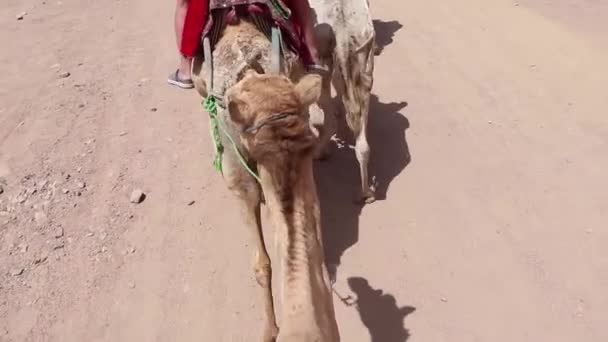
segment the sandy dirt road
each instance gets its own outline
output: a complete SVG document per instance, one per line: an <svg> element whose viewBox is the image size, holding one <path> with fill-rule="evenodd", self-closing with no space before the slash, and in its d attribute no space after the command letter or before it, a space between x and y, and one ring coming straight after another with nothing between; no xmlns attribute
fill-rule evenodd
<svg viewBox="0 0 608 342"><path fill-rule="evenodd" d="M608 97L605 90L608 77L608 6L599 1L413 0L403 1L371 0L382 53L377 57L370 138L373 151L372 170L386 199L360 209L350 200L358 184L354 154L342 149L317 169L329 261L338 263L336 292L359 300L352 306L335 299L342 341L404 342L477 341L608 341L608 179ZM194 92L169 88L164 79L175 64L171 1L117 0L98 1L4 0L0 6L0 270L0 341L256 341L261 331L261 300L251 273L251 248L230 194L212 167L207 121ZM148 196L139 206L129 202L129 193L140 187ZM27 12L21 21L14 16Z"/></svg>

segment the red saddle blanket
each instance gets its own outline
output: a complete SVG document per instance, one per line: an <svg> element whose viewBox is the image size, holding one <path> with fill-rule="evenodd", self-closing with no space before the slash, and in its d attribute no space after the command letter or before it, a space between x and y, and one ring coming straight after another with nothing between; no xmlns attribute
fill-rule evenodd
<svg viewBox="0 0 608 342"><path fill-rule="evenodd" d="M206 29L209 30L209 24L210 0L189 0L188 7L184 25L180 50L185 56L194 56L199 50L202 35L207 34ZM303 58L305 63L311 62L311 58L308 48L303 42L301 35L300 23L297 22L297 15L291 15L289 21L284 23L278 22L279 25L286 34L287 44L291 47ZM295 7L291 5L293 1L299 0L282 0L293 13ZM231 1L237 2L249 2L254 3L257 1L225 0L221 0L227 3ZM213 0L216 3L221 1Z"/></svg>

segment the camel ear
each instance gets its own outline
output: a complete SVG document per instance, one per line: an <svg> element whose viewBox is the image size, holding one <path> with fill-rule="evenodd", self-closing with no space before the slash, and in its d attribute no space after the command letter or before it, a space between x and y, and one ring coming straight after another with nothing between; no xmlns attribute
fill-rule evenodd
<svg viewBox="0 0 608 342"><path fill-rule="evenodd" d="M238 96L237 92L231 88L226 92L225 99L230 118L232 122L241 127L246 125L248 123L244 122L249 119L246 117L248 108L247 104L242 100Z"/></svg>
<svg viewBox="0 0 608 342"><path fill-rule="evenodd" d="M295 85L295 89L302 104L307 107L314 103L318 101L321 95L322 85L322 79L320 75L312 74L308 74L301 78L299 82Z"/></svg>
<svg viewBox="0 0 608 342"><path fill-rule="evenodd" d="M259 73L254 69L246 69L246 70L243 75L243 78L247 78L253 76L259 75Z"/></svg>

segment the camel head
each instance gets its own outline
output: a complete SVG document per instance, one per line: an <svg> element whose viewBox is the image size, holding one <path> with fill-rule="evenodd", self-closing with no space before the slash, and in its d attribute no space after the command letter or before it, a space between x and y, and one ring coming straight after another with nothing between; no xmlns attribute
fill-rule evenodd
<svg viewBox="0 0 608 342"><path fill-rule="evenodd" d="M289 154L293 156L311 153L316 142L316 138L310 129L308 109L310 105L318 101L321 94L321 77L317 75L307 75L301 78L297 84L292 83L287 77L280 75L259 74L251 70L246 72L241 80L234 86L227 90L225 97L231 121L240 129L242 142L252 157L258 162L263 164L281 155Z"/></svg>

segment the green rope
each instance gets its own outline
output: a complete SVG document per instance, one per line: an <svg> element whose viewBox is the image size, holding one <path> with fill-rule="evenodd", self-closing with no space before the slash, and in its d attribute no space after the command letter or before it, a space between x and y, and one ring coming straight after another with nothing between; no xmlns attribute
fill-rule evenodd
<svg viewBox="0 0 608 342"><path fill-rule="evenodd" d="M208 95L202 103L204 108L208 113L210 118L211 123L210 128L212 137L215 147L215 156L213 162L214 166L219 172L223 173L222 166L222 156L224 152L224 147L221 141L220 130L229 140L240 162L247 172L261 184L261 180L257 174L251 169L239 151L235 142L222 123L218 116L216 97L212 95Z"/></svg>
<svg viewBox="0 0 608 342"><path fill-rule="evenodd" d="M277 12L286 20L290 18L291 14L291 12L289 8L280 0L270 0L271 3Z"/></svg>

